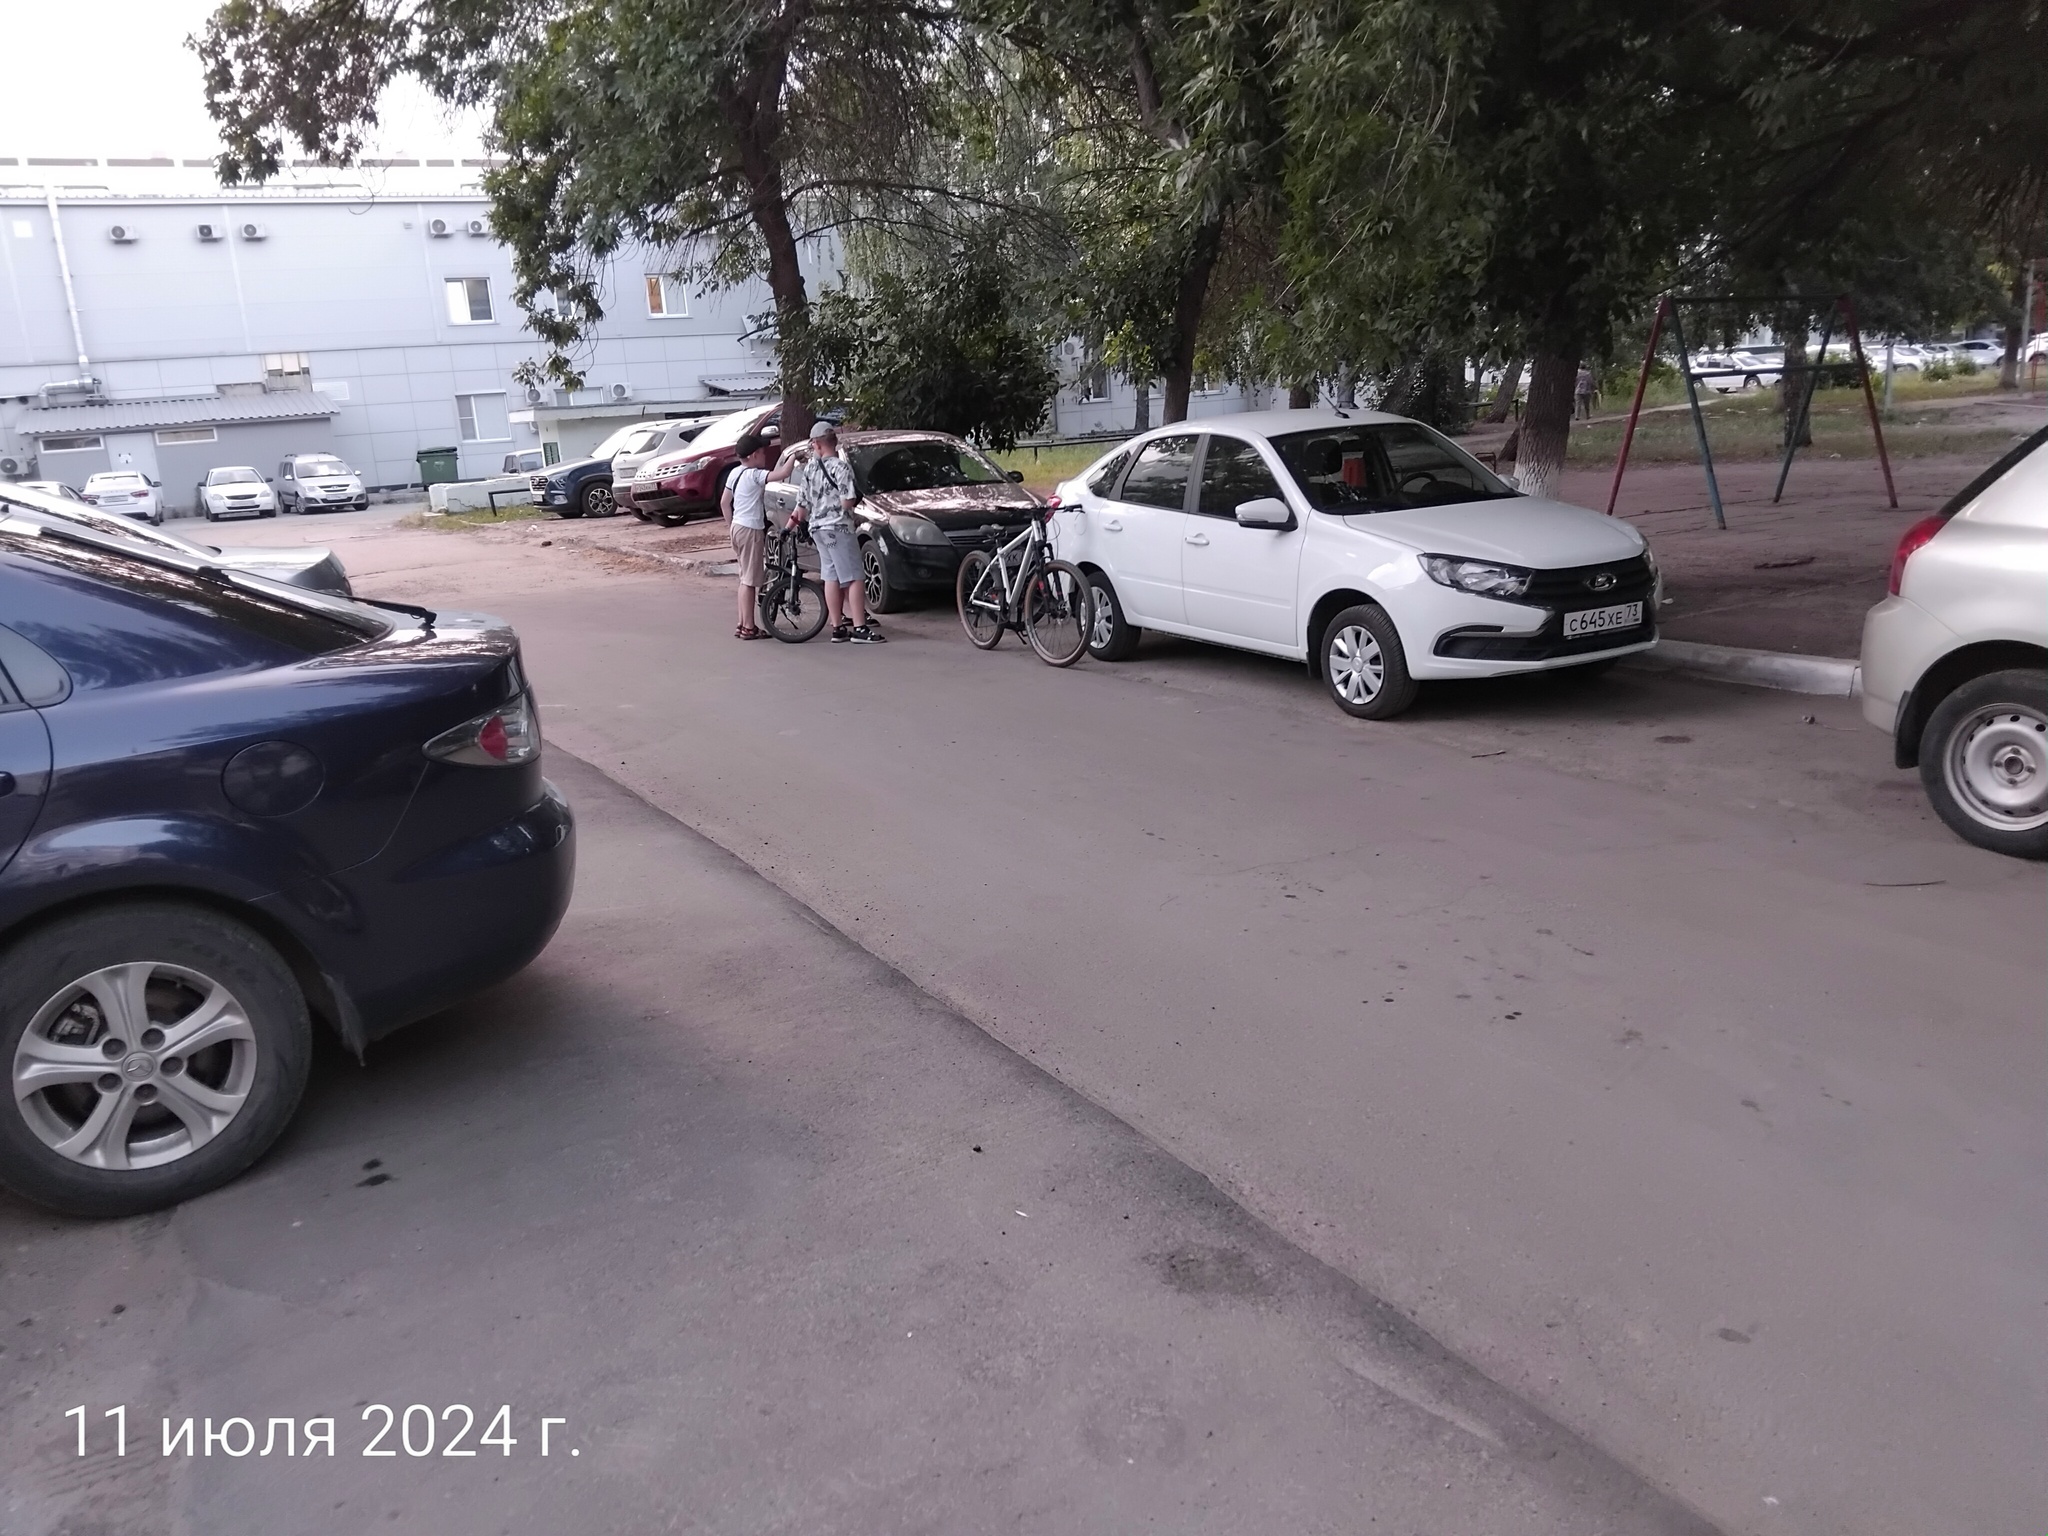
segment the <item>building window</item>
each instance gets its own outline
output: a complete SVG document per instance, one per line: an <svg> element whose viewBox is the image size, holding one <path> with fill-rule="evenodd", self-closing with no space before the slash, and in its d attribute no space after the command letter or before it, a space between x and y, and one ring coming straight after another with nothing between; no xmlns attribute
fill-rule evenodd
<svg viewBox="0 0 2048 1536"><path fill-rule="evenodd" d="M646 274L645 281L647 311L650 317L663 318L687 318L689 314L688 294L680 279L673 274Z"/></svg>
<svg viewBox="0 0 2048 1536"><path fill-rule="evenodd" d="M1084 369L1079 379L1081 403L1101 403L1109 400L1109 380L1106 365L1098 362Z"/></svg>
<svg viewBox="0 0 2048 1536"><path fill-rule="evenodd" d="M511 440L505 392L491 392L456 396L461 439L466 442L494 442Z"/></svg>
<svg viewBox="0 0 2048 1536"><path fill-rule="evenodd" d="M449 322L454 325L489 323L493 318L489 280L485 278L446 279L445 286Z"/></svg>
<svg viewBox="0 0 2048 1536"><path fill-rule="evenodd" d="M1208 396L1220 394L1223 386L1220 380L1216 380L1205 374L1198 373L1191 376L1190 393L1199 396Z"/></svg>
<svg viewBox="0 0 2048 1536"><path fill-rule="evenodd" d="M209 426L175 429L163 429L155 432L155 442L161 446L215 442L217 438L216 428Z"/></svg>
<svg viewBox="0 0 2048 1536"><path fill-rule="evenodd" d="M263 367L267 378L285 379L307 376L311 374L310 357L306 353L276 353L263 355Z"/></svg>
<svg viewBox="0 0 2048 1536"><path fill-rule="evenodd" d="M98 451L103 448L103 438L97 435L71 435L40 438L41 451L48 452Z"/></svg>

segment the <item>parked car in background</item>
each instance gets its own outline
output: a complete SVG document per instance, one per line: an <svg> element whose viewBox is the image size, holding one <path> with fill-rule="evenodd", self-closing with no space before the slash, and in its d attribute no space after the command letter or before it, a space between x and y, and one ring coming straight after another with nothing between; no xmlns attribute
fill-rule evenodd
<svg viewBox="0 0 2048 1536"><path fill-rule="evenodd" d="M1042 511L1042 502L1015 482L1022 477L1001 469L969 444L941 432L850 430L839 433L839 445L851 468L859 500L849 518L859 540L868 607L883 614L901 608L910 594L922 591L952 591L963 553L987 543L983 528L994 524L1012 535ZM797 504L801 467L812 451L808 443L794 447L783 457L793 465L791 479L769 485L771 516L786 518Z"/></svg>
<svg viewBox="0 0 2048 1536"><path fill-rule="evenodd" d="M685 449L655 457L642 465L632 486L635 514L671 527L692 518L715 514L725 474L738 461L734 445L747 433L779 436L780 401L733 413L707 427Z"/></svg>
<svg viewBox="0 0 2048 1536"><path fill-rule="evenodd" d="M109 513L74 500L65 500L29 490L26 484L0 487L0 513L36 520L50 520L140 542L149 547L177 552L180 556L255 574L289 585L345 597L351 596L351 586L340 559L329 549L310 546L225 547L198 543L163 529Z"/></svg>
<svg viewBox="0 0 2048 1536"><path fill-rule="evenodd" d="M545 468L545 453L543 449L534 448L507 453L502 460L501 472L507 474L530 473Z"/></svg>
<svg viewBox="0 0 2048 1536"><path fill-rule="evenodd" d="M2002 342L1985 339L1970 339L1950 344L1950 358L1956 362L1967 361L1976 368L1996 370L2003 362L2004 347Z"/></svg>
<svg viewBox="0 0 2048 1536"><path fill-rule="evenodd" d="M88 476L81 495L85 502L110 512L160 525L165 518L160 484L138 471L105 471Z"/></svg>
<svg viewBox="0 0 2048 1536"><path fill-rule="evenodd" d="M1864 715L1870 724L1892 733L1897 766L1917 767L1935 812L1961 837L1979 846L2019 857L2048 859L2048 427L2011 450L1930 517L1907 529L1892 559L1888 596L1869 611L1863 633L1861 667Z"/></svg>
<svg viewBox="0 0 2048 1536"><path fill-rule="evenodd" d="M51 481L22 481L10 483L22 489L37 492L68 501L88 505L81 493L63 482Z"/></svg>
<svg viewBox="0 0 2048 1536"><path fill-rule="evenodd" d="M1644 538L1629 524L1589 510L1520 494L1447 439L1420 423L1381 413L1291 410L1199 419L1140 434L1056 490L1058 553L1089 574L1095 613L1090 650L1103 661L1128 658L1144 628L1304 661L1348 714L1381 720L1408 708L1422 680L1492 676L1603 664L1655 644L1660 577Z"/></svg>
<svg viewBox="0 0 2048 1536"><path fill-rule="evenodd" d="M1737 349L1729 354L1731 363L1743 371L1739 384L1741 389L1772 388L1779 382L1782 357L1762 354L1746 349Z"/></svg>
<svg viewBox="0 0 2048 1536"><path fill-rule="evenodd" d="M287 513L304 513L321 510L362 510L368 507L367 490L360 476L342 460L330 454L296 454L281 461L275 489L280 510Z"/></svg>
<svg viewBox="0 0 2048 1536"><path fill-rule="evenodd" d="M89 531L0 517L0 767L12 789L0 802L0 1061L11 1081L0 1101L0 1184L49 1208L87 1217L133 1214L192 1198L233 1178L265 1152L292 1118L307 1078L315 1027L330 1027L351 1051L513 974L545 947L567 905L573 880L573 818L542 775L538 716L513 631L488 616L366 606L312 594Z"/></svg>
<svg viewBox="0 0 2048 1536"><path fill-rule="evenodd" d="M532 475L530 483L536 503L566 518L611 516L617 511L612 488L612 459L632 440L646 428L647 423L635 421L618 428L594 448L589 456L558 463Z"/></svg>
<svg viewBox="0 0 2048 1536"><path fill-rule="evenodd" d="M693 416L650 423L625 443L611 461L613 497L619 511L634 513L646 521L646 515L638 511L633 498L633 483L641 467L649 461L683 449L719 418L715 416Z"/></svg>
<svg viewBox="0 0 2048 1536"><path fill-rule="evenodd" d="M272 517L277 515L277 496L269 484L252 466L213 468L197 488L195 503L204 516L211 521L241 517Z"/></svg>

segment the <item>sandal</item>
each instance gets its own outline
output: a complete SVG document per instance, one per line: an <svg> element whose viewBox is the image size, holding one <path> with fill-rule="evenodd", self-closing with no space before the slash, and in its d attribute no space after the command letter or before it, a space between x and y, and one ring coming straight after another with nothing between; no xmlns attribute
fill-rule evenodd
<svg viewBox="0 0 2048 1536"><path fill-rule="evenodd" d="M764 633L760 628L752 625L736 626L735 633L735 638L746 640L762 638Z"/></svg>

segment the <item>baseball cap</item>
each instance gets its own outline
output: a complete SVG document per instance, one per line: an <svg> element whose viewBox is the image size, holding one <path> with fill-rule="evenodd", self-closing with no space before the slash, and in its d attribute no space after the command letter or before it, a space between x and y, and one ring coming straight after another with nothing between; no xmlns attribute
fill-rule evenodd
<svg viewBox="0 0 2048 1536"><path fill-rule="evenodd" d="M828 420L821 419L814 422L809 431L810 440L815 441L826 438L836 438L836 427Z"/></svg>

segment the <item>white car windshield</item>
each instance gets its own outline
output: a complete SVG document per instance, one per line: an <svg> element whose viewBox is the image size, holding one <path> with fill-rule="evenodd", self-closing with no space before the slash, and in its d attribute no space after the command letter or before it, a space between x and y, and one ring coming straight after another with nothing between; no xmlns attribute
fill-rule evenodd
<svg viewBox="0 0 2048 1536"><path fill-rule="evenodd" d="M634 436L644 430L643 423L635 422L619 429L599 443L591 452L590 458L607 460L616 456Z"/></svg>
<svg viewBox="0 0 2048 1536"><path fill-rule="evenodd" d="M212 485L261 484L263 480L251 468L227 468L210 471L207 483Z"/></svg>
<svg viewBox="0 0 2048 1536"><path fill-rule="evenodd" d="M323 457L300 460L298 467L298 475L302 478L316 476L343 476L350 475L354 472L342 461L337 458Z"/></svg>
<svg viewBox="0 0 2048 1536"><path fill-rule="evenodd" d="M1519 494L1464 451L1419 422L1335 426L1273 436L1270 441L1306 499L1318 510L1334 513L1365 513L1510 498Z"/></svg>

